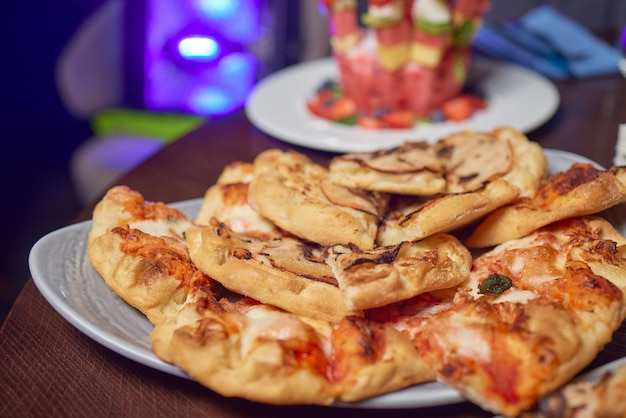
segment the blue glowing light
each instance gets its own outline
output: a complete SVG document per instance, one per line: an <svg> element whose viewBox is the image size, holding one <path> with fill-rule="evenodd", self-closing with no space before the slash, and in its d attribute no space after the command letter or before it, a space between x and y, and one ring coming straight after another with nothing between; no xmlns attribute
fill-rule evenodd
<svg viewBox="0 0 626 418"><path fill-rule="evenodd" d="M254 41L259 35L259 30L260 8L257 0L194 0L197 12L203 19L204 24L220 32L222 36L232 41L246 44Z"/></svg>
<svg viewBox="0 0 626 418"><path fill-rule="evenodd" d="M232 19L236 14L240 6L240 2L236 0L198 0L198 6L203 13L209 18L213 20L225 20Z"/></svg>
<svg viewBox="0 0 626 418"><path fill-rule="evenodd" d="M225 75L227 75L231 78L246 78L254 72L255 68L254 69L255 59L250 54L238 53L233 53L224 57L219 63L220 71Z"/></svg>
<svg viewBox="0 0 626 418"><path fill-rule="evenodd" d="M208 86L199 89L189 98L189 105L195 113L217 115L227 113L235 109L238 105L232 98L228 91L226 91L221 88L213 86Z"/></svg>
<svg viewBox="0 0 626 418"><path fill-rule="evenodd" d="M220 52L220 45L216 40L210 37L196 36L182 38L178 44L178 53L184 58L189 59L206 61L211 60L218 56Z"/></svg>

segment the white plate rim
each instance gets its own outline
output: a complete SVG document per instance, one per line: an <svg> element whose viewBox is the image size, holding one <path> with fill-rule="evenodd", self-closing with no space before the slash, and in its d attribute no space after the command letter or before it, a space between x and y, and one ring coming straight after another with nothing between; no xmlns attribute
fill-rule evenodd
<svg viewBox="0 0 626 418"><path fill-rule="evenodd" d="M412 129L394 129L371 131L354 126L346 126L324 120L313 115L306 109L306 99L328 78L336 78L336 67L332 58L322 58L293 65L280 70L259 81L252 89L246 101L245 112L252 124L262 131L282 141L307 148L340 153L366 151L396 146L407 140L427 140L433 142L453 132L463 129L488 130L505 125L527 133L547 122L559 107L560 97L557 87L545 76L514 64L483 58L473 59L467 79L484 89L489 104L488 108L473 115L469 120L461 122L447 122L427 125L421 124Z"/></svg>
<svg viewBox="0 0 626 418"><path fill-rule="evenodd" d="M81 263L86 263L86 239L91 226L91 219L58 229L43 236L32 247L28 260L32 278L37 288L48 302L63 318L80 331L100 344L119 354L136 362L172 375L189 378L186 373L177 367L164 362L157 358L150 349L138 345L136 341L120 338L102 329L102 326L89 320L77 306L78 301L69 299L59 282L59 275L64 277L69 273L56 271L65 261L62 256L84 257ZM430 382L410 387L357 403L337 403L330 406L360 409L395 409L418 408L456 404L466 400L458 392L437 382ZM565 151L545 149L550 165L550 172L563 170L574 162L587 162L600 166L587 158ZM120 304L116 309L125 310L128 316L144 322L146 326L151 327L147 319L140 313L117 297L104 283L97 273L88 265L90 278L104 285L112 298L119 300ZM197 198L170 204L185 213L191 219L195 218L203 198ZM78 251L67 254L67 250L60 250L58 244L63 242L67 243L67 248ZM620 231L626 235L626 219L620 219ZM149 333L133 340L149 339ZM85 286L93 286L93 282L85 281ZM118 325L123 327L127 325L126 320ZM58 264L51 268L50 262Z"/></svg>

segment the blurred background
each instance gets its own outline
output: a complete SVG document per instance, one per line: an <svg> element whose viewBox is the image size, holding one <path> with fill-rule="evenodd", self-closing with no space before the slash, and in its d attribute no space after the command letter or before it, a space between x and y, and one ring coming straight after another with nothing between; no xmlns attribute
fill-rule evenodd
<svg viewBox="0 0 626 418"><path fill-rule="evenodd" d="M0 102L0 136L3 146L0 152L0 220L0 318L1 322L29 275L27 260L29 249L39 237L70 222L82 206L94 199L120 174L197 125L240 109L247 93L257 80L285 66L327 55L329 51L326 21L318 10L317 0L77 0L35 1L4 0L0 25L2 48ZM626 2L622 0L493 1L485 21L493 22L511 21L545 2L593 31L618 31L626 21Z"/></svg>

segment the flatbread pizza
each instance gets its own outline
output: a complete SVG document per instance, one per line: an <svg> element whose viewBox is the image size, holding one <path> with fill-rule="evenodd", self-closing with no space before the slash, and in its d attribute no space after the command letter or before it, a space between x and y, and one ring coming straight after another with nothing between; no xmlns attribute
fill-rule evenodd
<svg viewBox="0 0 626 418"><path fill-rule="evenodd" d="M225 167L214 185L208 188L203 197L199 211L195 219L195 224L208 225L214 218L219 219L235 232L245 232L249 235L267 239L288 236L287 232L282 230L270 220L264 217L251 206L248 198L250 183L254 177L254 167L252 163L235 162L230 164Z"/></svg>
<svg viewBox="0 0 626 418"><path fill-rule="evenodd" d="M453 287L467 279L472 261L470 252L453 236L446 234L438 234L416 242L405 241L393 246L381 247L368 251L337 245L330 248L326 259L342 292L344 303L350 309L361 310L384 306L397 301L407 299L422 293Z"/></svg>
<svg viewBox="0 0 626 418"><path fill-rule="evenodd" d="M612 334L625 318L626 264L625 239L606 221L599 217L566 219L519 240L509 241L476 258L473 263L470 278L453 292L434 292L366 313L371 318L390 323L411 337L420 353L436 371L438 380L458 390L471 401L492 412L513 417L534 406L540 398L565 384L594 359L596 355L611 339Z"/></svg>
<svg viewBox="0 0 626 418"><path fill-rule="evenodd" d="M192 224L183 213L162 203L146 202L141 194L122 185L110 189L94 209L93 219L88 241L88 260L100 274L110 288L132 306L143 312L152 323L158 323L176 312L185 301L188 295L181 283L195 283L193 287L206 287L217 286L216 282L201 272L191 264L183 232Z"/></svg>
<svg viewBox="0 0 626 418"><path fill-rule="evenodd" d="M398 149L347 156L334 171L292 151L268 150L250 162L230 163L204 195L198 217L192 220L165 203L146 201L140 193L123 186L112 187L95 209L88 239L88 259L114 293L145 315L154 326L150 341L155 354L217 393L276 405L356 402L434 379L455 389L483 409L509 418L532 412L543 399L562 388L594 359L626 317L626 240L607 220L592 214L624 200L623 167L601 170L580 164L546 180L546 161L541 147L513 129L501 128L488 132L462 131L429 146L406 143ZM470 252L461 230L523 202L529 216L510 218L519 224L530 224L550 211L559 214L486 250ZM418 182L425 169L445 182L444 189L433 194L411 194L391 188L404 170ZM341 183L350 175L371 180L380 176L386 188L373 190L364 183ZM591 389L585 399L598 399L600 391ZM622 387L610 380L601 391ZM356 161L360 169L349 174Z"/></svg>
<svg viewBox="0 0 626 418"><path fill-rule="evenodd" d="M329 165L329 175L330 181L346 187L388 193L429 196L445 191L446 185L443 168L435 149L429 143L420 141L407 142L399 147L371 152L351 153L338 156L332 159Z"/></svg>
<svg viewBox="0 0 626 418"><path fill-rule="evenodd" d="M258 213L271 221L281 228L303 239L323 245L351 244L364 249L373 248L380 216L385 210L385 196L347 188L328 182L328 169L313 162L303 155L292 151L268 150L257 156L254 162L254 176L250 184L248 195L249 202Z"/></svg>
<svg viewBox="0 0 626 418"><path fill-rule="evenodd" d="M510 128L499 128L489 132L475 131L462 131L441 139L434 146L440 158L446 180L445 192L431 197L410 197L397 195L392 198L391 207L383 219L375 241L379 245L390 245L407 240L419 240L433 234L454 230L480 219L500 207L512 202L520 196L529 196L534 194L547 173L547 161L542 149L539 145L529 140L522 134Z"/></svg>
<svg viewBox="0 0 626 418"><path fill-rule="evenodd" d="M523 197L511 204L499 208L488 215L465 241L469 247L478 248L496 245L512 239L520 238L548 224L571 217L587 215L597 213L626 201L626 167L613 167L608 170L603 170L586 163L574 163L571 167L546 179L536 193L529 197Z"/></svg>
<svg viewBox="0 0 626 418"><path fill-rule="evenodd" d="M231 290L238 293L298 314L308 314L325 320L336 321L352 313L345 304L340 290L330 267L324 261L323 248L294 238L276 238L269 240L259 239L232 231L226 225L215 220L212 225L193 227L187 230L187 241L191 258L196 266Z"/></svg>

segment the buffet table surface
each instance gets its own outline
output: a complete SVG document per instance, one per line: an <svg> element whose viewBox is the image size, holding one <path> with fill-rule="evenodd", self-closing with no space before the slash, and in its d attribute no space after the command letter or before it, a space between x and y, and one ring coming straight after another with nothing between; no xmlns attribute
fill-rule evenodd
<svg viewBox="0 0 626 418"><path fill-rule="evenodd" d="M101 345L85 335L61 317L45 299L30 278L26 284L0 330L0 416L36 416L59 417L82 416L203 416L220 418L317 416L330 417L382 417L447 416L488 417L492 415L468 403L417 409L390 410L312 406L271 406L238 399L225 398L190 380L165 373L135 362ZM252 161L259 152L271 148L294 149L308 155L317 162L325 163L335 154L296 147L262 133L248 121L243 110L221 118L214 119L168 146L121 178L116 184L124 184L141 192L147 200L172 202L201 197L214 182L226 164L235 161ZM527 135L543 146L580 154L608 167L612 165L619 123L626 123L626 80L619 75L555 82L560 95L560 105L555 115L545 124ZM597 366L626 355L626 324L614 334L614 340L604 349L590 367ZM94 204L84 208L75 218L76 222L89 220Z"/></svg>

